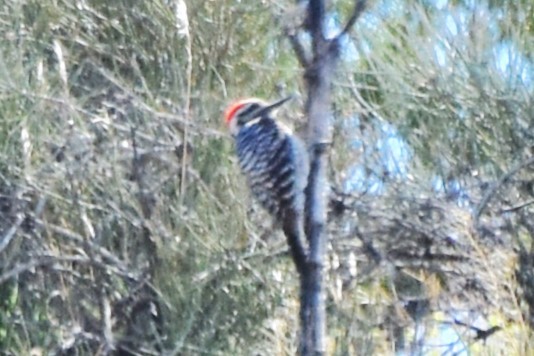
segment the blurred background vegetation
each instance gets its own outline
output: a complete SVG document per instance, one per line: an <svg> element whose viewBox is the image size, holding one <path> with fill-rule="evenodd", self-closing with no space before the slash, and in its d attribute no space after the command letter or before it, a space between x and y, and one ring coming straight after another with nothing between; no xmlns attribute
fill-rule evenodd
<svg viewBox="0 0 534 356"><path fill-rule="evenodd" d="M167 354L282 355L295 353L298 325L297 282L284 240L265 213L252 203L236 166L232 143L221 122L221 111L231 99L245 95L274 99L294 92L302 95L280 113L297 131L305 125L302 72L283 33L300 25L301 13L293 1L167 0L76 0L4 0L0 5L0 348L5 355ZM329 353L337 355L404 354L527 354L533 349L534 299L534 3L530 1L374 0L346 42L334 90L335 140L331 158L331 212L328 274ZM352 0L329 1L328 33L335 34L352 8Z"/></svg>

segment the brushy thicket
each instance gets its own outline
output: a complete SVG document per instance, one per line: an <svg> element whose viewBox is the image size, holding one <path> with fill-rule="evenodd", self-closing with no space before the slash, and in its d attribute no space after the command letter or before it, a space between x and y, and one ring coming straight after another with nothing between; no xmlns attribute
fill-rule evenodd
<svg viewBox="0 0 534 356"><path fill-rule="evenodd" d="M227 99L209 87L220 85L213 74L217 73L205 43L198 43L192 77L188 79L187 39L178 32L173 5L162 2L90 2L64 2L12 2L3 7L1 80L2 154L1 167L2 229L7 237L2 244L2 313L0 325L0 349L15 353L35 347L46 352L106 352L113 347L149 353L164 349L187 350L188 344L209 350L242 348L249 337L258 331L251 326L261 321L274 302L264 280L246 281L255 274L249 266L234 263L237 252L241 257L246 235L235 233L243 230L245 193L241 191L230 160L231 146L219 131L220 104ZM197 9L200 19L212 16L210 7ZM188 99L188 86L195 86Z"/></svg>
<svg viewBox="0 0 534 356"><path fill-rule="evenodd" d="M0 9L0 154L0 351L12 354L106 354L114 350L129 354L291 354L295 353L297 319L296 279L284 242L262 211L252 205L234 160L232 144L220 122L221 110L231 98L246 95L275 98L285 93L305 92L296 60L282 34L282 24L297 17L290 3L246 4L233 1L187 1L187 23L179 1L7 1ZM439 10L410 2L385 10L378 5L370 7L348 48L335 89L335 143L332 155L332 215L328 287L330 352L337 354L386 354L403 348L422 353L421 331L414 337L413 325L424 325L426 338L433 339L438 326L459 316L489 321L482 329L497 325L503 329L482 343L473 339L468 327L451 323L473 352L510 350L521 355L533 347L529 338L534 298L531 255L533 205L507 211L533 198L531 153L534 146L533 89L519 68L532 68L533 5L526 2L474 6L472 20L462 20L461 3L449 8L453 18L473 31L450 33ZM496 48L505 41L514 47L509 71L504 72L492 65ZM383 149L388 143L389 127L406 147L404 160L393 150L395 169ZM300 98L281 113L284 118L299 114ZM337 1L332 9L345 14L351 1ZM435 56L435 45L443 46L444 55Z"/></svg>

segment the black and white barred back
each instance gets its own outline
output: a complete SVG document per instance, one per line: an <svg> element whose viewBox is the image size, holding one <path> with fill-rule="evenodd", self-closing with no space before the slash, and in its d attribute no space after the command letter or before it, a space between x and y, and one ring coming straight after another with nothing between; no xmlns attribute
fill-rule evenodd
<svg viewBox="0 0 534 356"><path fill-rule="evenodd" d="M301 141L292 135L290 131L267 115L265 115L244 124L235 138L238 158L241 168L247 179L253 194L259 201L272 215L278 218L283 218L289 210L302 212L304 208L304 192L307 176L307 163L305 149Z"/></svg>
<svg viewBox="0 0 534 356"><path fill-rule="evenodd" d="M289 97L270 104L256 98L252 98L240 100L230 105L225 112L224 119L232 135L235 139L238 158L242 171L246 177L253 195L276 219L284 231L294 262L301 273L305 267L307 256L304 245L305 238L304 225L305 188L307 183L309 167L309 161L307 151L302 141L280 122L274 120L270 115L272 111L290 99Z"/></svg>

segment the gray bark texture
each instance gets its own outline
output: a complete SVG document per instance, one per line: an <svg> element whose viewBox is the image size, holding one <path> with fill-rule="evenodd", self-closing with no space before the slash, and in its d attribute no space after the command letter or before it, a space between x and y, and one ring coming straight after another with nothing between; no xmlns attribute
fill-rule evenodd
<svg viewBox="0 0 534 356"><path fill-rule="evenodd" d="M327 175L328 156L332 138L331 86L339 56L339 39L349 31L365 8L365 1L356 0L354 10L346 25L338 36L328 39L324 36L325 18L325 0L309 0L307 4L307 12L304 28L311 36L312 53L307 55L297 37L291 32L288 36L298 58L305 71L304 77L307 88L307 97L305 110L308 118L308 140L310 155L310 170L306 195L306 233L309 247L305 267L299 270L301 283L300 298L300 314L301 330L299 348L299 355L324 355L326 350L326 319L325 296L323 285L323 270L326 253L327 237L325 230L327 215L328 180Z"/></svg>

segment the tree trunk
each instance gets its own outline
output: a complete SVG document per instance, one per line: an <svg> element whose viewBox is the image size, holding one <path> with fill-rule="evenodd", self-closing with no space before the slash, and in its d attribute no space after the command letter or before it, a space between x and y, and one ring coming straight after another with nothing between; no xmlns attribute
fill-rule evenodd
<svg viewBox="0 0 534 356"><path fill-rule="evenodd" d="M301 355L320 354L325 354L325 325L326 321L325 304L325 297L323 289L323 269L326 252L327 236L324 232L326 222L328 181L326 175L328 159L328 150L331 139L331 117L330 88L337 55L329 47L332 43L324 41L322 44L323 48L318 50L311 67L307 70L306 79L308 86L308 96L306 110L309 119L308 130L308 138L310 146L311 161L307 195L307 235L309 243L309 250L307 266L301 278L301 324L302 330Z"/></svg>
<svg viewBox="0 0 534 356"><path fill-rule="evenodd" d="M326 351L326 312L323 269L326 254L327 236L325 232L327 217L328 180L326 176L329 150L332 138L331 87L334 73L339 57L339 40L354 24L365 8L365 1L357 0L352 14L345 27L338 36L327 40L324 35L325 17L324 0L309 0L305 25L312 39L312 52L309 61L302 45L294 34L287 32L299 61L305 69L305 79L307 90L306 112L308 119L308 140L310 155L310 170L306 195L306 233L309 245L306 264L300 275L301 286L300 305L301 336L299 347L299 355L323 355Z"/></svg>

